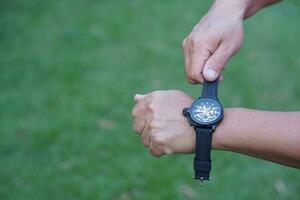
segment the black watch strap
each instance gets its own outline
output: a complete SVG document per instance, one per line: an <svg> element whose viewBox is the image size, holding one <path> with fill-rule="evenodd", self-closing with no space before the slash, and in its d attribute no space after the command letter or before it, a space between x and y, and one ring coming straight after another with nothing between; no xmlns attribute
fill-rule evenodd
<svg viewBox="0 0 300 200"><path fill-rule="evenodd" d="M210 128L203 128L197 127L196 130L196 146L194 162L195 179L201 180L209 180L210 173L211 169L211 162L210 151L211 153L212 136L213 130Z"/></svg>
<svg viewBox="0 0 300 200"><path fill-rule="evenodd" d="M202 97L215 98L219 97L218 96L218 78L214 81L207 81L205 80L203 84L202 95Z"/></svg>

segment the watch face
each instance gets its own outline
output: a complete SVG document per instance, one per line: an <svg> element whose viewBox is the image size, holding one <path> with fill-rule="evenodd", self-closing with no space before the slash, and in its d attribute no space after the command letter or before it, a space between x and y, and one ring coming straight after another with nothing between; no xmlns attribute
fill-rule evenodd
<svg viewBox="0 0 300 200"><path fill-rule="evenodd" d="M205 98L200 98L192 104L191 108L191 115L192 119L198 123L203 124L210 124L216 122L219 118L221 116L222 108L219 102L213 99Z"/></svg>

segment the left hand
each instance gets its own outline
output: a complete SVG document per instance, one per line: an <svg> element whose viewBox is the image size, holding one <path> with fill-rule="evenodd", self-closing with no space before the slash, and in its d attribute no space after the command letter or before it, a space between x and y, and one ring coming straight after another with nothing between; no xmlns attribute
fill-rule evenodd
<svg viewBox="0 0 300 200"><path fill-rule="evenodd" d="M134 97L136 104L132 112L134 119L133 130L142 136L141 138L144 145L149 148L152 155L156 156L160 156L164 154L175 153L189 153L194 152L195 144L195 135L193 128L189 126L187 119L183 116L182 111L184 107L190 106L194 99L181 91L173 90L167 91L155 91L145 95L140 95L138 94Z"/></svg>

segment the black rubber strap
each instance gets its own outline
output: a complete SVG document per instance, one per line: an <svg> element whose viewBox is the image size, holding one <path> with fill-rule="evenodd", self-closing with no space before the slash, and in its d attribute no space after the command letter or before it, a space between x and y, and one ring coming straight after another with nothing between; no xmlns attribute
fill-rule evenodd
<svg viewBox="0 0 300 200"><path fill-rule="evenodd" d="M202 180L209 180L210 173L211 169L211 159L210 154L211 150L212 138L212 134L213 132L211 128L202 128L198 127L197 129L196 127L196 148L194 162L195 179Z"/></svg>
<svg viewBox="0 0 300 200"><path fill-rule="evenodd" d="M202 93L202 97L215 98L219 97L218 96L218 78L214 81L206 81L205 79L203 86Z"/></svg>

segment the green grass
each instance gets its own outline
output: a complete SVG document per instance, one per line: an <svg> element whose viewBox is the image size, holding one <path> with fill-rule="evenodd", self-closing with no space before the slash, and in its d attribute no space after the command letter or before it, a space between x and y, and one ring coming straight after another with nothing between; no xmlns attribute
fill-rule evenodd
<svg viewBox="0 0 300 200"><path fill-rule="evenodd" d="M143 93L157 89L181 89L196 97L199 93L200 87L187 84L184 75L181 41L208 8L211 1L157 1L135 0L113 1L79 0L33 1L10 0L0 2L0 142L0 199L122 199L263 199L297 199L300 195L300 171L268 162L228 152L213 152L214 165L212 174L213 180L202 187L192 179L192 155L182 155L166 156L158 159L151 156L141 143L139 137L132 132L131 110L134 104L132 97L135 92ZM225 107L241 106L269 110L299 110L300 88L299 25L300 9L296 2L286 1L278 5L264 10L245 23L246 40L239 54L232 59L225 73L225 81L221 84L220 95Z"/></svg>

